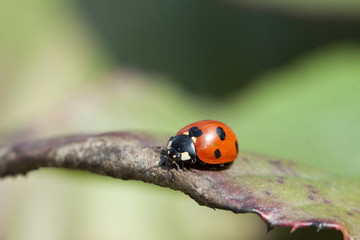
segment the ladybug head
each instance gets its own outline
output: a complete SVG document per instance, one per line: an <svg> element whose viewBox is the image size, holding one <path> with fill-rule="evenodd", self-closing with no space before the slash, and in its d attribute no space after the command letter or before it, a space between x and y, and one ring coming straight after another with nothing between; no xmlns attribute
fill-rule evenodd
<svg viewBox="0 0 360 240"><path fill-rule="evenodd" d="M178 136L171 137L167 145L167 156L168 160L173 162L190 161L195 161L196 159L196 152L194 143L189 136L185 135L176 135Z"/></svg>

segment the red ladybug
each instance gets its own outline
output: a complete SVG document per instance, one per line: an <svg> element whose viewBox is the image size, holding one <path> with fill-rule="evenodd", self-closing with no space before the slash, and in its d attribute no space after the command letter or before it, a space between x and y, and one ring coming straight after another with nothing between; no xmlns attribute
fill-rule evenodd
<svg viewBox="0 0 360 240"><path fill-rule="evenodd" d="M236 159L238 152L238 142L236 136L229 126L221 122L212 120L206 120L204 121L199 121L186 126L180 130L177 134L169 139L167 146L166 153L167 160L177 165L179 162L183 166L187 163L193 164L197 162L204 164L219 165L223 166L226 163L230 163Z"/></svg>

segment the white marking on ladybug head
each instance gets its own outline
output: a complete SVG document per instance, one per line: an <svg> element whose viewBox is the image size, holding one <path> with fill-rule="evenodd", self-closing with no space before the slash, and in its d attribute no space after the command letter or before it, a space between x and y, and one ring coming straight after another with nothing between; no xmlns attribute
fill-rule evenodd
<svg viewBox="0 0 360 240"><path fill-rule="evenodd" d="M169 141L167 145L167 148L170 148L172 143L172 141Z"/></svg>
<svg viewBox="0 0 360 240"><path fill-rule="evenodd" d="M195 144L197 140L197 138L195 137L191 137L192 140Z"/></svg>
<svg viewBox="0 0 360 240"><path fill-rule="evenodd" d="M174 153L173 158L176 158L176 155Z"/></svg>
<svg viewBox="0 0 360 240"><path fill-rule="evenodd" d="M181 160L184 161L191 159L191 158L188 152L184 152L182 153L181 154Z"/></svg>
<svg viewBox="0 0 360 240"><path fill-rule="evenodd" d="M188 130L187 132L184 132L183 135L189 135L189 134Z"/></svg>
<svg viewBox="0 0 360 240"><path fill-rule="evenodd" d="M170 151L168 149L167 153L170 154Z"/></svg>

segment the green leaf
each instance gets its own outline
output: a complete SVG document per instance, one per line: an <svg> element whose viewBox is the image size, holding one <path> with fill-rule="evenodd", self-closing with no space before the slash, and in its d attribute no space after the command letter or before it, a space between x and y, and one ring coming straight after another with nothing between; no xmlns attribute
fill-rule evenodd
<svg viewBox="0 0 360 240"><path fill-rule="evenodd" d="M284 68L274 70L260 77L259 83L246 91L243 95L239 93L236 97L232 105L227 107L226 118L229 119L228 123L235 128L240 140L240 145L256 152L261 152L305 163L335 175L352 176L359 176L360 162L358 157L360 153L359 143L360 139L360 70L359 66L360 58L360 48L353 44L346 43L335 45L307 54L293 62Z"/></svg>
<svg viewBox="0 0 360 240"><path fill-rule="evenodd" d="M247 211L256 212L266 221L272 226L290 226L294 230L301 227L305 227L314 225L320 230L324 228L334 228L342 231L345 239L356 239L360 237L360 233L358 227L360 223L360 205L358 200L360 195L360 185L358 179L349 179L330 176L300 166L293 163L266 156L254 154L243 153L241 157L226 174L231 180L226 180L228 186L222 186L226 195L235 196L227 200L228 207L234 211ZM224 181L223 179L217 182Z"/></svg>

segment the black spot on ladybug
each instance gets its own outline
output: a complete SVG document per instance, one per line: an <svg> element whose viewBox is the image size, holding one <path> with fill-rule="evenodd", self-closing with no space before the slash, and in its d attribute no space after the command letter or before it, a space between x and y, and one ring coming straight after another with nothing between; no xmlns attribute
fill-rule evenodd
<svg viewBox="0 0 360 240"><path fill-rule="evenodd" d="M223 128L219 127L217 127L216 132L221 141L225 140L226 136L225 131L224 132Z"/></svg>
<svg viewBox="0 0 360 240"><path fill-rule="evenodd" d="M189 136L192 137L199 137L203 134L202 131L197 127L195 126L189 129Z"/></svg>
<svg viewBox="0 0 360 240"><path fill-rule="evenodd" d="M216 158L217 158L217 159L221 157L221 153L219 149L216 149L214 153Z"/></svg>
<svg viewBox="0 0 360 240"><path fill-rule="evenodd" d="M235 141L236 152L238 153L238 141Z"/></svg>

